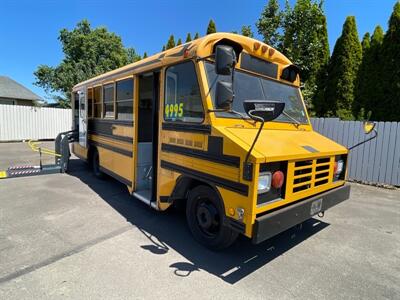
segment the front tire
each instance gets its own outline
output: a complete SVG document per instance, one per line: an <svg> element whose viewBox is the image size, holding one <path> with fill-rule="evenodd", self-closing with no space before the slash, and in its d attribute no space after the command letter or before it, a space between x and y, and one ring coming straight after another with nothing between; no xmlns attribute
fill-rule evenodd
<svg viewBox="0 0 400 300"><path fill-rule="evenodd" d="M238 233L231 228L225 225L225 214L223 205L221 200L215 191L211 188L207 186L202 185L196 187L189 193L188 202L186 208L186 216L188 225L195 239L200 243L210 249L215 250L220 250L228 247L238 238Z"/></svg>

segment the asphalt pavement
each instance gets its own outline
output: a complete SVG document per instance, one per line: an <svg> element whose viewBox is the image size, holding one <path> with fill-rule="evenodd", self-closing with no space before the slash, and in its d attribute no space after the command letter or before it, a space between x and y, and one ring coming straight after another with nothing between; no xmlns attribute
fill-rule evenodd
<svg viewBox="0 0 400 300"><path fill-rule="evenodd" d="M110 178L103 180L96 179L81 160L72 158L70 173L0 180L0 299L208 299L400 299L400 191L352 183L351 199L326 212L325 217L312 219L299 228L293 228L259 245L254 245L246 238L241 238L225 252L211 252L195 242L187 228L184 216L177 211L157 212L130 196L125 186ZM15 164L38 163L38 153L33 153L25 143L0 143L0 170ZM53 158L45 158L44 162L51 163Z"/></svg>

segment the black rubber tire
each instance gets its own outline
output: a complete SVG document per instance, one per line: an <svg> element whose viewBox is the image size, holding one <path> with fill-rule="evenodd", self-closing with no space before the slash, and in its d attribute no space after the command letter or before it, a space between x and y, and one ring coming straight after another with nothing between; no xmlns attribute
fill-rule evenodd
<svg viewBox="0 0 400 300"><path fill-rule="evenodd" d="M105 175L100 169L99 156L98 151L96 150L94 150L92 154L92 168L94 176L100 179L104 179Z"/></svg>
<svg viewBox="0 0 400 300"><path fill-rule="evenodd" d="M228 247L234 243L238 236L238 233L231 228L225 225L225 217L224 208L221 200L216 192L211 187L203 185L199 185L190 191L186 208L186 216L188 225L194 237L199 243L212 250L221 250ZM202 215L201 212L204 211L204 205L212 209L213 215L213 223L217 224L210 228L205 229L199 224L203 221L200 221ZM208 224L209 220L202 222Z"/></svg>

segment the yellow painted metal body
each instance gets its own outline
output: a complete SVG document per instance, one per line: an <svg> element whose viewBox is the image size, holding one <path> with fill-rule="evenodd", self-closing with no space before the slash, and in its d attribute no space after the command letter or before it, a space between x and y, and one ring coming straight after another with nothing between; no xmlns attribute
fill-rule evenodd
<svg viewBox="0 0 400 300"><path fill-rule="evenodd" d="M156 197L158 210L165 210L172 204L159 199L171 196L178 179L185 174L181 172L162 167L161 162L166 162L213 176L248 187L247 193L238 193L221 185L215 185L222 199L227 216L238 219L237 208L244 208L244 218L238 221L245 223L245 236L252 237L252 224L258 215L344 184L343 180L333 181L333 175L335 156L347 154L348 150L344 147L313 131L310 123L297 126L289 123L275 122L267 122L250 156L250 162L254 164L252 181L243 180L243 165L244 159L259 128L258 124L239 119L219 118L215 113L207 111L214 109L210 95L203 61L195 59L199 57L206 57L212 54L215 43L223 39L228 39L240 44L245 52L261 59L275 63L278 67L278 74L291 63L286 57L276 50L256 40L238 35L225 33L216 33L174 48L135 63L90 79L74 87L74 91L92 88L96 86L130 77L134 77L134 115L133 126L126 127L115 124L111 136L105 137L92 132L89 136L89 141L126 151L132 152L131 158L98 145L100 165L130 182L127 186L131 192L135 190L136 172L137 132L141 129L136 127L138 106L138 75L155 70L160 71L159 128L157 145L158 151L158 159L153 166L157 171ZM190 59L195 63L205 114L203 125L209 126L210 132L206 133L163 130L164 96L164 78L165 70L169 65L182 62ZM257 188L260 164L287 160L286 187L284 199L257 206ZM227 165L197 157L163 151L162 144L177 146L207 152L209 136L223 138L223 154L241 158L238 166ZM295 175L298 169L306 166L312 179L303 184L295 184L294 180L304 175ZM73 150L77 156L87 160L88 150L75 143ZM299 77L293 82L285 82L278 77L274 79L299 88ZM115 136L131 137L133 142L123 142L116 140ZM317 150L313 152L307 151L307 146ZM318 171L317 167L326 168L325 172ZM240 60L236 67L240 69Z"/></svg>

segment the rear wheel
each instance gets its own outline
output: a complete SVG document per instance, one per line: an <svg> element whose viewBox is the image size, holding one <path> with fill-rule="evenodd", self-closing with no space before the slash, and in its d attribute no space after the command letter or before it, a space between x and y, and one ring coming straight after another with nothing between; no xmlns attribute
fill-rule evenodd
<svg viewBox="0 0 400 300"><path fill-rule="evenodd" d="M196 186L189 194L189 198L186 208L186 216L189 227L195 239L208 248L215 250L223 249L228 247L238 238L238 233L234 231L229 227L224 224L225 214L221 200L213 189L207 186Z"/></svg>
<svg viewBox="0 0 400 300"><path fill-rule="evenodd" d="M94 150L92 154L92 165L93 173L97 178L102 179L103 179L105 175L100 169L99 159L99 155L97 150Z"/></svg>

